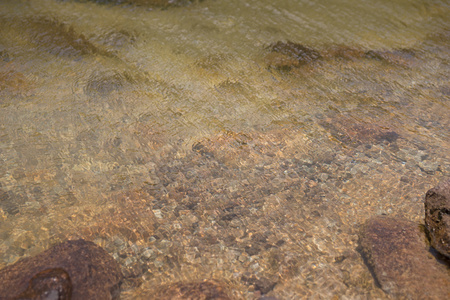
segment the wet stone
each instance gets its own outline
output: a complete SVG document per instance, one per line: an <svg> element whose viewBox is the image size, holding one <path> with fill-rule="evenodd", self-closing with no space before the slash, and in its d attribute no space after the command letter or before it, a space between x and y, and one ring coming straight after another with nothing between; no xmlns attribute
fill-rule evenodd
<svg viewBox="0 0 450 300"><path fill-rule="evenodd" d="M450 179L447 179L434 188L429 190L426 194L425 201L425 224L431 239L431 245L442 254L450 258Z"/></svg>
<svg viewBox="0 0 450 300"><path fill-rule="evenodd" d="M122 275L119 265L106 251L91 242L80 240L72 240L57 245L33 257L24 258L16 263L0 270L0 295L13 298L30 293L42 293L48 292L53 296L57 291L61 296L68 291L70 278L72 289L72 299L118 299ZM69 299L69 298L48 298L41 299ZM59 285L54 286L55 280Z"/></svg>
<svg viewBox="0 0 450 300"><path fill-rule="evenodd" d="M418 225L407 220L390 218L385 216L378 216L370 219L363 225L360 235L360 242L361 250L378 283L385 292L397 298L418 299L448 299L450 295L450 278L447 267L434 258L429 251L425 236L420 230Z"/></svg>

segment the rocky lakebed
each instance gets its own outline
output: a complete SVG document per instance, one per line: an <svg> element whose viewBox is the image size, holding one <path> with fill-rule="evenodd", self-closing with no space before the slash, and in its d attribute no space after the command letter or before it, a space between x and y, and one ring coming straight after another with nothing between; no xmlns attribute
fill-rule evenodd
<svg viewBox="0 0 450 300"><path fill-rule="evenodd" d="M450 172L449 5L443 1L413 1L407 5L384 0L377 4L348 0L319 5L304 1L144 1L0 0L0 236L0 299L443 299L450 298Z"/></svg>

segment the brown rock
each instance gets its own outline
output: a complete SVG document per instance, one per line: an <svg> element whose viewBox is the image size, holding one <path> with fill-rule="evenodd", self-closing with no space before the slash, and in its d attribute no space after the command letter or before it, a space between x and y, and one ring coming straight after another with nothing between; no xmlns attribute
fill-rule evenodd
<svg viewBox="0 0 450 300"><path fill-rule="evenodd" d="M372 218L366 222L361 232L360 243L364 255L376 278L384 291L397 298L418 299L450 299L450 278L447 267L439 263L431 254L424 235L419 229L418 225L409 221L400 219L395 219L383 216L379 216Z"/></svg>
<svg viewBox="0 0 450 300"><path fill-rule="evenodd" d="M52 290L56 288L49 283L51 278L56 278L63 286L67 286L68 277L66 279L63 271L67 272L68 276L72 284L72 299L78 299L82 300L89 299L115 299L119 297L122 275L119 266L111 256L104 250L91 242L80 240L73 240L59 244L33 257L23 259L16 263L0 270L0 295L6 299L15 298L28 293L35 293L45 294L45 288ZM55 270L45 271L49 269L60 269L56 275ZM62 290L60 295L67 291L67 287L66 290Z"/></svg>
<svg viewBox="0 0 450 300"><path fill-rule="evenodd" d="M225 287L220 283L214 280L204 280L200 282L190 282L186 283L182 282L168 285L160 288L153 297L153 299L166 300L192 300L196 299L201 300L211 299L220 300L227 300L231 299L225 291Z"/></svg>
<svg viewBox="0 0 450 300"><path fill-rule="evenodd" d="M427 191L425 199L425 224L430 236L432 246L442 254L450 258L450 179L442 182L436 187Z"/></svg>

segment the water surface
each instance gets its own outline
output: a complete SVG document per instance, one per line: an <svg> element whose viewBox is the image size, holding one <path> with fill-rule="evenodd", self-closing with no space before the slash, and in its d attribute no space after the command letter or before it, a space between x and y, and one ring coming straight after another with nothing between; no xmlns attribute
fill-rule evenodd
<svg viewBox="0 0 450 300"><path fill-rule="evenodd" d="M250 299L266 293L280 299L348 297L353 298L388 298L377 286L357 250L358 226L374 214L401 216L419 223L423 220L423 197L426 191L450 175L449 47L449 4L445 1L229 1L207 0L186 5L163 7L148 5L105 5L90 1L2 1L0 10L0 268L69 238L86 238L102 246L120 262L126 277L122 295L126 299L145 298L159 284L213 277L226 283L234 297ZM292 55L303 46L321 57L303 61ZM278 42L290 49L274 51Z"/></svg>

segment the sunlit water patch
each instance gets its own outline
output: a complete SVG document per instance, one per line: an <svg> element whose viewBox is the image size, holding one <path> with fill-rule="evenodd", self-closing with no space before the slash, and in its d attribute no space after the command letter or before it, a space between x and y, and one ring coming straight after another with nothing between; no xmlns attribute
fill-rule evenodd
<svg viewBox="0 0 450 300"><path fill-rule="evenodd" d="M423 218L423 194L450 174L449 153L449 7L445 1L296 1L180 1L168 6L162 1L4 1L0 2L0 198L0 266L6 266L69 238L86 238L104 247L122 266L126 278L122 294L124 299L146 298L158 285L210 277L225 282L235 297L248 299L265 293L283 299L302 297L387 297L376 285L357 251L358 226L371 215L387 214L421 222Z"/></svg>

